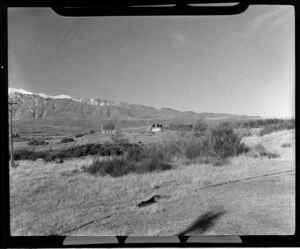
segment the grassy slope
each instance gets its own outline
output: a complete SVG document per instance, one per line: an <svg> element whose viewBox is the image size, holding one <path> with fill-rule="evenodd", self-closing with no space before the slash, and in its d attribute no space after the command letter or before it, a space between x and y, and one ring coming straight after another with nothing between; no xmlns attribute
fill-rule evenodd
<svg viewBox="0 0 300 249"><path fill-rule="evenodd" d="M104 177L96 177L80 172L81 165L92 163L92 157L76 160L71 160L59 165L52 163L41 165L37 162L22 161L21 166L10 171L11 183L11 229L13 235L45 235L54 234L77 235L174 235L184 231L189 228L192 223L198 223L186 234L290 234L294 233L295 201L295 176L294 145L295 135L294 130L280 132L260 137L247 137L244 142L252 146L261 141L268 150L277 152L282 156L276 159L258 158L252 158L248 156L242 156L232 159L230 165L219 167L214 167L210 165L193 165L187 166L179 165L175 170L141 175L132 174L118 178ZM164 199L155 204L142 208L135 207L137 203L155 194L164 195L170 195L171 199ZM292 147L282 148L281 143L292 143Z"/></svg>

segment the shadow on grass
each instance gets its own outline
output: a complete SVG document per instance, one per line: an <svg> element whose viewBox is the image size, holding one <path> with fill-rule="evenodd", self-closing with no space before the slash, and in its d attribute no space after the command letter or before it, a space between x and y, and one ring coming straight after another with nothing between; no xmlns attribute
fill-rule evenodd
<svg viewBox="0 0 300 249"><path fill-rule="evenodd" d="M202 215L191 225L185 230L178 234L178 236L194 235L203 233L213 226L217 220L218 219L226 212L224 210L220 210L218 211L210 211Z"/></svg>

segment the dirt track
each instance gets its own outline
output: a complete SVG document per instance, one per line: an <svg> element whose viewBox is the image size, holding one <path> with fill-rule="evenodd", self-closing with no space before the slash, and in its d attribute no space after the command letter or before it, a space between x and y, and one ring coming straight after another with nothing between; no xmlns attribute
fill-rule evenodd
<svg viewBox="0 0 300 249"><path fill-rule="evenodd" d="M208 188L203 190L203 194L210 197L207 198L209 208L205 211L200 212L199 216L191 226L189 230L184 234L189 235L198 235L202 234L210 235L221 234L234 235L238 234L243 235L260 235L264 234L273 235L290 235L294 233L294 228L293 224L295 220L295 208L294 204L295 196L295 191L294 187L295 181L295 175L294 170L289 170L260 176L223 184L218 186Z"/></svg>

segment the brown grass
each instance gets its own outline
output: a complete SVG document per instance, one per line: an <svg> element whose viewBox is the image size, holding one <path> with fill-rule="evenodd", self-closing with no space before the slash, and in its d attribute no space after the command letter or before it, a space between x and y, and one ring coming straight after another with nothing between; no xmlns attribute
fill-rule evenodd
<svg viewBox="0 0 300 249"><path fill-rule="evenodd" d="M62 164L19 161L20 167L10 169L10 183L11 227L12 235L47 235L54 234L77 235L175 235L188 227L202 214L219 206L223 207L226 212L217 223L203 234L217 235L232 234L292 234L294 230L295 201L294 197L294 174L271 175L282 171L295 170L295 161L294 147L295 135L293 131L288 131L264 136L247 138L244 142L253 148L257 144L262 144L271 152L277 150L281 157L271 160L265 157L254 158L244 154L240 156L231 158L225 167L214 167L210 164L193 164L186 167L178 160L173 169L167 171L142 174L130 174L115 178L108 176L97 177L87 174L82 171L83 166L87 167L92 164L94 159L103 160L99 157L88 157L77 159L67 160ZM171 198L140 209L135 205L155 194L163 195L170 194ZM291 143L292 147L282 148L281 143ZM92 221L94 222L79 229L75 228ZM76 229L70 233L66 231Z"/></svg>

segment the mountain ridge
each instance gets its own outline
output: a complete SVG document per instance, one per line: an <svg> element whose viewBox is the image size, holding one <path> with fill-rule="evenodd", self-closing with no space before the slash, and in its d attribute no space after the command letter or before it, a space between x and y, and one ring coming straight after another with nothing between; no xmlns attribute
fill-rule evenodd
<svg viewBox="0 0 300 249"><path fill-rule="evenodd" d="M122 120L130 122L156 120L184 120L209 119L240 118L257 118L257 116L236 115L232 114L206 113L198 113L191 111L180 111L170 108L164 107L159 109L150 106L133 104L93 98L89 99L87 98L75 99L68 95L60 95L52 96L42 93L34 93L21 89L9 88L9 99L19 103L16 108L16 111L13 118L18 121L26 121L31 120L31 122L40 119L55 123L61 122L64 125L68 125L72 126L75 122L89 124L105 122L109 120L114 121Z"/></svg>

